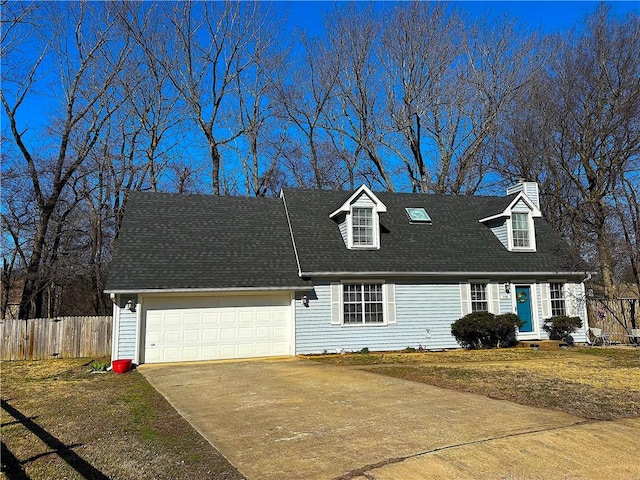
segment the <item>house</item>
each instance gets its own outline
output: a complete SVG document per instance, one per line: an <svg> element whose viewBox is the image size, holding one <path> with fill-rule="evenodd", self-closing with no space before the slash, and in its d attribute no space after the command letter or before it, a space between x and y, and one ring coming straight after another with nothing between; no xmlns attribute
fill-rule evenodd
<svg viewBox="0 0 640 480"><path fill-rule="evenodd" d="M460 347L450 333L450 324L471 311L486 310L496 313L516 312L525 323L518 333L519 340L544 339L543 321L555 314L579 315L586 325L584 278L586 269L541 216L537 184L524 181L508 189L506 197L459 196L374 192L364 185L354 192L284 189L279 198L249 198L153 193L132 193L115 251L106 291L114 301L113 358L130 358L136 363L175 362L195 360L289 355L361 350L398 350L410 347L440 349ZM576 339L584 339L584 329L574 335Z"/></svg>

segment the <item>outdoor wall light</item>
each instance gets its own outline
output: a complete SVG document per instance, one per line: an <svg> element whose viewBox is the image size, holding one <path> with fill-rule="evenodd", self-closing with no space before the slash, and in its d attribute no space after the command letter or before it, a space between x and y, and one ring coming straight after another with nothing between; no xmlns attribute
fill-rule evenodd
<svg viewBox="0 0 640 480"><path fill-rule="evenodd" d="M135 305L132 299L129 299L126 304L126 309L127 309L132 312L136 311L135 310Z"/></svg>
<svg viewBox="0 0 640 480"><path fill-rule="evenodd" d="M510 285L509 283L505 283L504 285L504 289L506 293L510 293Z"/></svg>
<svg viewBox="0 0 640 480"><path fill-rule="evenodd" d="M301 302L303 306L308 307L309 305L309 301L307 296L305 295L301 297Z"/></svg>

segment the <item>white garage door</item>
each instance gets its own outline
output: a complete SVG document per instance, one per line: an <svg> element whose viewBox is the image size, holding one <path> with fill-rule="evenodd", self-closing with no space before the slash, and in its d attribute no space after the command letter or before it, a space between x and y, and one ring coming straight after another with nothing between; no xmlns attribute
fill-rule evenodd
<svg viewBox="0 0 640 480"><path fill-rule="evenodd" d="M146 320L145 345L143 362L148 363L173 362L286 355L293 355L292 344L293 334L290 303L290 295L216 297L146 297L143 302Z"/></svg>

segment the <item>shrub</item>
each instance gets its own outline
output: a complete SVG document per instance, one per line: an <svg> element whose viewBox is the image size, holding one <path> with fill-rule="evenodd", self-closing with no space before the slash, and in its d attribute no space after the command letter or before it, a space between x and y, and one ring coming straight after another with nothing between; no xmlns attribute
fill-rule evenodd
<svg viewBox="0 0 640 480"><path fill-rule="evenodd" d="M486 311L481 312L473 312L455 321L451 327L451 332L461 346L465 348L472 349L503 347L512 345L516 343L516 328L521 326L522 322L516 314L505 314L496 316Z"/></svg>
<svg viewBox="0 0 640 480"><path fill-rule="evenodd" d="M365 347L361 349L359 353L362 354L369 354L370 352L368 347Z"/></svg>
<svg viewBox="0 0 640 480"><path fill-rule="evenodd" d="M542 328L548 333L551 340L563 340L569 343L573 343L573 340L570 335L577 329L582 326L582 321L578 316L571 317L564 315L559 315L546 320Z"/></svg>
<svg viewBox="0 0 640 480"><path fill-rule="evenodd" d="M95 361L95 360L90 364L89 369L91 371L106 371L110 364L110 362L105 362Z"/></svg>

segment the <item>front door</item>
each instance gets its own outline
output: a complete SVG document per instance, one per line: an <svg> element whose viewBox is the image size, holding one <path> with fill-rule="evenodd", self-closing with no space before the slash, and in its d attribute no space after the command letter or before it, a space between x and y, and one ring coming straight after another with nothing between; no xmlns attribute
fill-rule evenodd
<svg viewBox="0 0 640 480"><path fill-rule="evenodd" d="M517 314L523 322L522 327L518 330L522 333L528 333L533 332L533 324L532 317L530 287L528 286L517 286L515 291L516 299Z"/></svg>

